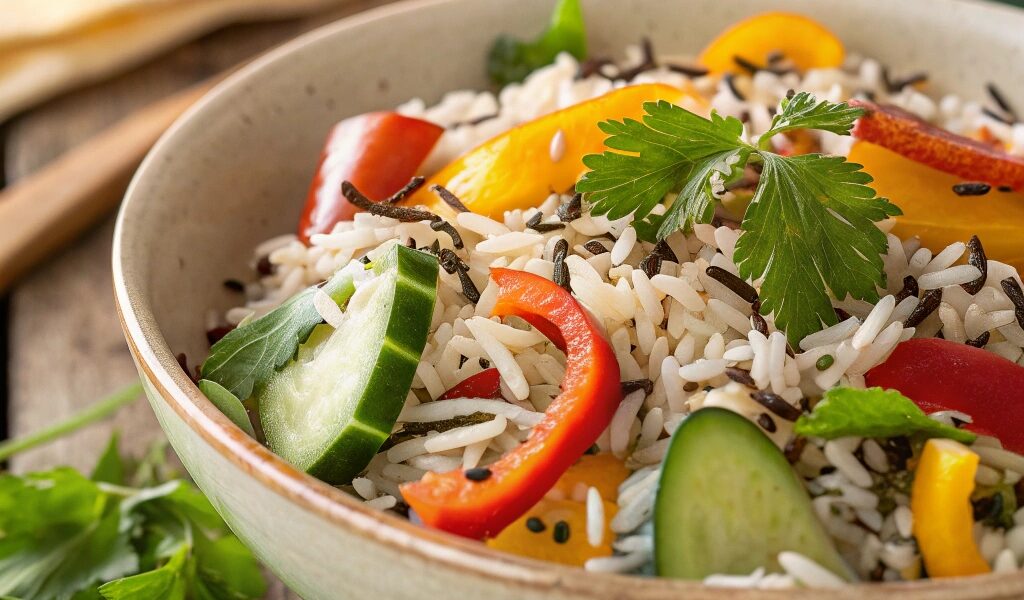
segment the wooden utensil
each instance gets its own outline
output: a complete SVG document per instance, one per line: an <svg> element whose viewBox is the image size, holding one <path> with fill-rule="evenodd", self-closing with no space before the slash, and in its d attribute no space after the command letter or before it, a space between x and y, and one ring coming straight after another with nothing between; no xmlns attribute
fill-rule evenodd
<svg viewBox="0 0 1024 600"><path fill-rule="evenodd" d="M215 77L143 108L61 156L40 170L0 191L0 294L4 293L16 279L53 254L118 206L129 180L143 158L164 131L190 106L222 78Z"/></svg>

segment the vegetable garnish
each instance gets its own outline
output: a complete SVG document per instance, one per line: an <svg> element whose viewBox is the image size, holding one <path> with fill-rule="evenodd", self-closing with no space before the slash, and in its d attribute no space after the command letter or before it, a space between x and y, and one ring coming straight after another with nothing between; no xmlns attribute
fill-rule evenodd
<svg viewBox="0 0 1024 600"><path fill-rule="evenodd" d="M305 342L315 326L324 321L314 305L314 296L320 288L337 303L342 306L355 291L352 277L341 270L320 287L309 287L266 315L234 329L212 347L210 355L202 366L201 373L203 378L219 384L238 399L244 401L252 395L254 389L262 386L294 356L300 344Z"/></svg>
<svg viewBox="0 0 1024 600"><path fill-rule="evenodd" d="M738 179L749 162L763 166L759 184L744 217L735 255L741 276L748 281L761 280L761 313L771 314L794 346L805 336L837 322L830 297L878 301L877 287L886 285L882 257L888 247L885 235L873 224L901 211L866 185L872 180L858 165L839 158L814 154L787 157L767 151L773 135L797 129L814 129L847 135L863 111L845 105L818 100L806 92L783 100L770 128L755 145L743 139L743 124L737 119L712 113L709 120L668 102L646 103L644 120L602 121L599 128L610 136L605 145L614 150L583 158L590 170L575 187L592 205L592 213L615 219L632 214L639 236L647 241L661 240L678 230L690 230L695 223L710 223L727 184ZM679 192L662 217L651 212L669 193Z"/></svg>
<svg viewBox="0 0 1024 600"><path fill-rule="evenodd" d="M833 439L850 436L885 438L912 435L922 435L926 437L948 438L965 443L972 443L978 437L971 432L958 429L929 418L914 402L897 391L878 388L860 389L840 387L828 390L821 401L815 406L812 413L801 416L795 426L794 431L799 435Z"/></svg>
<svg viewBox="0 0 1024 600"><path fill-rule="evenodd" d="M196 489L182 480L152 481L149 473L159 471L164 452L151 453L154 458L140 464L131 477L125 475L129 470L118 450L115 436L89 479L68 467L22 476L0 475L0 530L5 534L0 542L0 594L6 597L63 599L104 598L112 600L143 598L215 598L254 599L264 596L266 585L255 559L230 531L206 498Z"/></svg>
<svg viewBox="0 0 1024 600"><path fill-rule="evenodd" d="M975 477L979 462L979 456L959 443L949 440L929 440L925 445L915 473L911 497L911 508L913 516L913 532L930 577L945 577L975 575L991 572L990 566L980 553L973 534L974 526L970 498L975 486Z"/></svg>
<svg viewBox="0 0 1024 600"><path fill-rule="evenodd" d="M523 80L533 71L553 62L557 55L562 52L568 52L581 62L587 55L587 46L585 26L579 0L560 0L554 9L548 29L537 39L530 43L523 42L509 36L500 36L493 45L488 56L487 72L493 82L502 86Z"/></svg>
<svg viewBox="0 0 1024 600"><path fill-rule="evenodd" d="M973 420L965 428L998 437L1006 449L1018 453L1024 453L1024 429L1020 425L1024 416L1024 367L992 352L947 340L932 338L919 338L900 343L886 361L872 369L865 375L867 385L876 386L898 390L926 412L953 410L969 414Z"/></svg>
<svg viewBox="0 0 1024 600"><path fill-rule="evenodd" d="M580 304L567 291L551 281L530 273L498 268L491 270L492 279L499 289L493 315L519 316L542 332L566 354L566 370L561 393L549 406L544 417L525 442L489 466L492 475L484 481L469 481L462 470L440 473L428 472L420 481L401 485L403 497L426 525L468 537L477 538L495 535L533 507L591 445L609 424L622 398L619 387L620 371L613 351Z"/></svg>

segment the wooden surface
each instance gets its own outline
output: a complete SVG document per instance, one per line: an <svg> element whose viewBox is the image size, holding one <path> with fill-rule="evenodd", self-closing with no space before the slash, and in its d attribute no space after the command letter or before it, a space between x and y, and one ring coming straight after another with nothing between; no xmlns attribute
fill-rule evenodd
<svg viewBox="0 0 1024 600"><path fill-rule="evenodd" d="M8 362L8 423L11 436L28 432L59 419L137 378L123 339L113 307L110 256L113 217L20 282L10 294ZM4 167L8 182L16 181L132 111L204 79L315 26L382 3L386 0L357 0L329 14L285 22L234 26L207 36L127 74L51 101L10 121L2 129ZM113 421L95 426L37 450L15 457L10 468L18 472L68 465L89 470L114 428L120 430L126 452L139 454L162 435L147 405L140 401L123 410ZM267 597L274 600L296 597L275 580Z"/></svg>

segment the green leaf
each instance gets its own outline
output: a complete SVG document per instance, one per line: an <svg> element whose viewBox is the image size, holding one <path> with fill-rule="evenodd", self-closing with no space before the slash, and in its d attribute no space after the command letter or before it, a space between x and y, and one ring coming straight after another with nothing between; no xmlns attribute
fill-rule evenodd
<svg viewBox="0 0 1024 600"><path fill-rule="evenodd" d="M218 383L207 379L204 379L198 382L198 387L209 400L236 425L254 439L256 435L248 414L242 402L233 394Z"/></svg>
<svg viewBox="0 0 1024 600"><path fill-rule="evenodd" d="M126 476L126 469L119 450L119 434L115 431L111 436L107 446L93 470L89 478L95 482L103 482L118 485L124 485Z"/></svg>
<svg viewBox="0 0 1024 600"><path fill-rule="evenodd" d="M675 214L665 219L659 226L658 237L662 239L677 228L690 228L694 222L709 222L713 214L714 204L703 191L713 166L728 155L737 154L743 157L749 154L749 147L741 138L743 126L739 120L731 117L724 118L715 113L706 119L666 101L644 103L645 115L642 122L631 119L603 122L598 126L609 136L605 142L606 146L629 154L610 151L584 157L583 163L590 169L577 184L576 191L584 193L594 215L605 215L614 220L633 214L635 220L643 220L672 191L683 189L672 210ZM744 160L732 166L742 169Z"/></svg>
<svg viewBox="0 0 1024 600"><path fill-rule="evenodd" d="M218 383L239 399L244 400L252 395L254 388L264 385L273 373L294 357L299 345L305 341L315 326L324 321L313 305L313 298L318 288L313 286L298 294L268 314L233 330L211 347L211 355L204 363L201 370L203 378ZM344 304L355 291L351 276L340 271L322 286L323 290L340 305Z"/></svg>
<svg viewBox="0 0 1024 600"><path fill-rule="evenodd" d="M186 585L184 569L189 550L188 546L183 545L165 565L157 569L144 573L112 581L100 587L99 592L105 600L135 600L144 598L155 600L184 600L186 596Z"/></svg>
<svg viewBox="0 0 1024 600"><path fill-rule="evenodd" d="M876 194L868 185L873 180L856 164L847 162L841 157L827 157L817 154L787 157L760 151L763 167L759 185L744 218L734 257L741 276L750 281L763 279L760 292L763 314L774 313L776 325L783 329L794 347L807 335L837 322L830 297L843 299L847 296L872 302L878 299L876 287L886 286L882 259L887 247L886 237L873 223L900 213L899 209Z"/></svg>
<svg viewBox="0 0 1024 600"><path fill-rule="evenodd" d="M946 425L930 418L911 400L894 390L884 390L880 388L858 389L841 387L828 390L811 414L800 416L793 430L800 435L832 439L851 436L882 438L913 435L948 438L964 443L972 443L976 438L975 434Z"/></svg>
<svg viewBox="0 0 1024 600"><path fill-rule="evenodd" d="M800 129L813 129L831 132L840 135L848 135L857 119L864 114L863 109L852 107L845 103L834 103L823 100L819 101L811 93L801 92L790 98L782 100L778 114L774 117L770 129L762 135L760 143L762 148L767 148L767 142L773 136L783 132Z"/></svg>
<svg viewBox="0 0 1024 600"><path fill-rule="evenodd" d="M584 60L587 55L586 34L582 11L579 0L559 0L553 12L549 26L539 38L529 44L508 36L501 36L496 40L489 53L487 61L487 72L492 81L500 86L522 81L536 69L552 63L560 52L568 52L579 60Z"/></svg>
<svg viewBox="0 0 1024 600"><path fill-rule="evenodd" d="M207 597L219 600L235 599L240 600L263 597L266 592L266 583L261 573L259 564L245 546L235 537L228 536L212 541L201 535L196 538L195 551L196 570L192 585L195 597Z"/></svg>
<svg viewBox="0 0 1024 600"><path fill-rule="evenodd" d="M678 230L690 231L695 223L710 223L714 217L717 200L712 191L712 178L717 173L723 182L733 177L734 165L738 165L740 169L745 165L750 153L748 149L742 148L737 150L727 150L704 158L695 164L687 178L687 182L666 213L658 230L657 239L664 239ZM736 161L729 165L730 160Z"/></svg>

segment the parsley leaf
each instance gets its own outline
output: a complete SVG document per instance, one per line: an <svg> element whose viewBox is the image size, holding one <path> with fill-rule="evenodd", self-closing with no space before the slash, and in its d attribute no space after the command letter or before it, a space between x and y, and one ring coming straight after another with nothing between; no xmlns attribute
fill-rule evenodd
<svg viewBox="0 0 1024 600"><path fill-rule="evenodd" d="M762 148L776 134L799 129L813 129L831 132L840 135L848 135L857 119L865 113L863 109L852 107L844 103L835 103L817 100L811 93L801 92L790 98L783 99L780 104L780 111L776 114L768 131L761 136Z"/></svg>
<svg viewBox="0 0 1024 600"><path fill-rule="evenodd" d="M975 434L941 423L930 418L912 401L897 391L878 388L858 389L841 387L829 389L810 415L802 415L797 422L794 431L799 435L833 439L850 436L885 438L918 434L927 437L943 437L969 444L977 438Z"/></svg>
<svg viewBox="0 0 1024 600"><path fill-rule="evenodd" d="M876 286L885 286L882 256L887 249L887 238L873 223L900 212L895 206L876 196L874 190L866 185L872 179L856 165L841 158L812 155L785 157L761 151L764 169L754 197L746 212L734 257L741 276L749 281L763 278L761 288L762 308L767 313L774 313L776 324L785 331L794 347L805 336L837 322L830 295L877 301Z"/></svg>
<svg viewBox="0 0 1024 600"><path fill-rule="evenodd" d="M500 36L491 48L487 61L487 72L493 82L502 86L515 82L523 81L530 73L539 68L552 63L560 52L568 52L579 60L584 60L587 55L586 32L581 8L579 0L560 0L554 9L548 29L537 39L530 43L522 42L509 36Z"/></svg>
<svg viewBox="0 0 1024 600"><path fill-rule="evenodd" d="M680 190L684 183L696 178L706 181L711 175L711 168L732 154L749 155L750 149L741 138L743 127L742 122L732 117L724 118L713 112L709 120L666 101L644 103L643 122L629 119L599 123L600 130L609 135L605 142L606 147L631 153L606 152L584 157L583 162L590 169L577 184L576 191L586 194L593 215L605 215L614 220L633 213L635 220L643 220L670 192ZM662 239L677 228L689 229L694 222L709 222L714 212L713 197L701 190L706 187L698 182L679 197L669 212L673 215L661 221L658 237ZM741 169L745 160L737 162Z"/></svg>
<svg viewBox="0 0 1024 600"><path fill-rule="evenodd" d="M314 306L313 298L318 288L313 286L299 293L271 312L231 331L211 347L211 353L202 366L201 373L203 378L219 384L239 400L245 400L252 395L254 388L264 385L274 372L294 357L299 345L307 339L315 326L324 321ZM350 274L338 272L320 288L340 305L344 304L355 290Z"/></svg>
<svg viewBox="0 0 1024 600"><path fill-rule="evenodd" d="M577 182L576 191L583 193L592 213L615 220L631 215L639 237L650 242L664 239L677 230L690 231L695 223L710 223L726 186L740 177L749 162L763 164L760 181L744 217L734 259L742 277L751 282L759 281L762 313L771 314L794 346L805 336L835 322L832 297L877 301L877 287L886 285L881 255L886 252L887 239L873 223L901 213L898 208L879 196L868 185L872 178L844 158L813 155L786 157L769 152L771 137L790 130L811 128L846 135L863 111L844 104L821 101L804 92L783 101L778 115L756 147L744 140L742 122L713 113L707 119L664 101L644 104L644 119L600 122L609 151L584 157L583 162L590 170ZM662 215L652 212L659 203L668 206Z"/></svg>
<svg viewBox="0 0 1024 600"><path fill-rule="evenodd" d="M244 405L235 395L218 383L207 379L199 380L197 385L202 393L223 413L236 425L244 431L251 437L255 438L256 434Z"/></svg>

